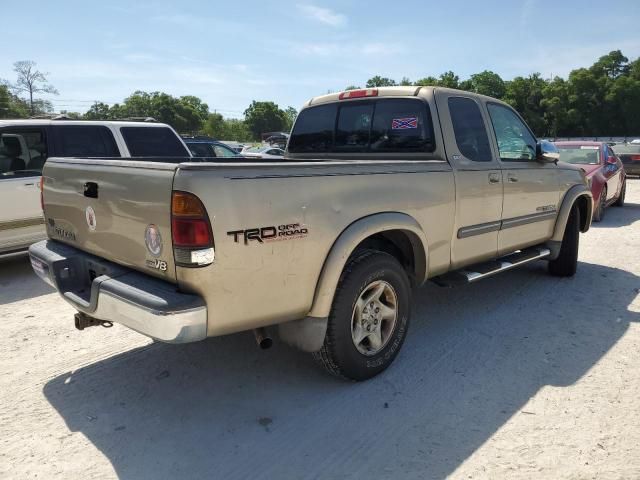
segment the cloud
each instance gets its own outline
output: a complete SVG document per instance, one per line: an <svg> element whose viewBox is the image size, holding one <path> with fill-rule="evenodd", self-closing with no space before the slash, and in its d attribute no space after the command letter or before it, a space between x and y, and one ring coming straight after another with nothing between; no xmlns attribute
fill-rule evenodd
<svg viewBox="0 0 640 480"><path fill-rule="evenodd" d="M316 6L311 4L298 4L297 7L300 12L306 17L321 23L334 27L341 27L347 24L347 18L345 15L335 12L330 9Z"/></svg>
<svg viewBox="0 0 640 480"><path fill-rule="evenodd" d="M294 53L305 55L310 55L322 57L343 56L347 53L351 54L369 56L385 56L402 53L404 51L400 46L381 43L315 43L297 44L292 47Z"/></svg>

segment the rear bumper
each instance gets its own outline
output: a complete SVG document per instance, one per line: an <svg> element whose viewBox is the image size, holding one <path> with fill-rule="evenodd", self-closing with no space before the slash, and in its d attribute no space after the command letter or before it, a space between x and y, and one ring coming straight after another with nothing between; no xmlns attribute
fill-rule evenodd
<svg viewBox="0 0 640 480"><path fill-rule="evenodd" d="M168 343L187 343L206 339L207 323L207 309L204 300L199 296L177 292L175 285L118 265L58 242L47 240L32 245L29 249L32 268L41 279L58 290L62 297L76 309L91 317L121 324L149 337Z"/></svg>

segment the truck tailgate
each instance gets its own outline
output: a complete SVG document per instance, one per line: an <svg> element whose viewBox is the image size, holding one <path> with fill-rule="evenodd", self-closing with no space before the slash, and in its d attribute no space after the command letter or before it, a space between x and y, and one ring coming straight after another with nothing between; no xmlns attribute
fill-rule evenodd
<svg viewBox="0 0 640 480"><path fill-rule="evenodd" d="M43 172L43 191L45 220L49 237L111 261L175 283L176 274L171 241L171 196L174 174L178 164L114 160L53 159L48 159Z"/></svg>

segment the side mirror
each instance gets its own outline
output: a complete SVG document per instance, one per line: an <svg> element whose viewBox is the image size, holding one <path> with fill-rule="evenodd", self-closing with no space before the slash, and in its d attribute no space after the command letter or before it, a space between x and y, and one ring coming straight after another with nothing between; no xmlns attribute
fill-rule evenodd
<svg viewBox="0 0 640 480"><path fill-rule="evenodd" d="M560 153L558 149L554 144L550 142L545 140L537 141L536 148L536 158L538 162L545 163L557 163L560 157Z"/></svg>
<svg viewBox="0 0 640 480"><path fill-rule="evenodd" d="M607 158L606 163L612 165L617 165L617 158L613 156L611 156Z"/></svg>

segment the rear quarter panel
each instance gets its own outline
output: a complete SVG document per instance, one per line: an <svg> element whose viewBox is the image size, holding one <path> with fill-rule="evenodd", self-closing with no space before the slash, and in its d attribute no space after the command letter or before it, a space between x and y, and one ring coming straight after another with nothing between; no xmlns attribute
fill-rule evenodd
<svg viewBox="0 0 640 480"><path fill-rule="evenodd" d="M305 317L311 308L317 283L325 260L334 242L349 225L360 218L383 212L403 212L415 218L426 233L429 251L428 265L430 273L447 270L450 260L450 242L454 216L454 182L450 166L445 162L396 162L384 165L379 162L324 162L320 164L270 164L254 165L180 168L174 180L174 189L192 192L201 198L211 219L215 245L216 258L213 265L198 269L177 267L176 274L181 288L202 295L208 304L208 336L218 335ZM241 234L236 243L234 231L273 226L278 232L281 225L297 225L307 230L307 234L292 238L278 238L263 241L249 240L246 244Z"/></svg>

